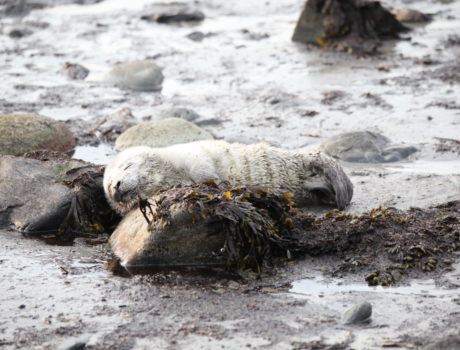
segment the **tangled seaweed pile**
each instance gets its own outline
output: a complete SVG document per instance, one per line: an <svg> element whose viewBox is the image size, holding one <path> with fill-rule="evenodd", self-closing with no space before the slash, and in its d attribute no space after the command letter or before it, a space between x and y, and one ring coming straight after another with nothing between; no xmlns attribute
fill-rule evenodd
<svg viewBox="0 0 460 350"><path fill-rule="evenodd" d="M332 212L321 218L315 218L307 214L297 216L295 223L295 235L299 240L299 250L314 256L325 255L334 255L342 258L343 262L335 272L340 273L368 271L365 279L369 285L389 286L401 279L403 275L414 276L418 273L425 273L433 271L449 271L456 251L460 250L460 201L454 201L426 210L415 208L406 211L402 211L391 208L385 208L374 209L367 213L360 216L352 215L336 211Z"/></svg>
<svg viewBox="0 0 460 350"><path fill-rule="evenodd" d="M223 247L219 253L223 254L228 267L244 274L251 272L260 274L264 265L275 257L291 257L291 250L297 250L297 240L291 236L292 220L291 216L293 203L290 199L292 193L287 193L283 196L276 196L264 188L232 188L226 183L217 185L213 180L203 184L184 186L179 185L158 194L152 198L152 204L148 201L141 201L139 207L151 230L155 230L160 221L163 228L171 223L171 208L178 203L191 214L193 222L204 221L210 235L222 235L224 239Z"/></svg>

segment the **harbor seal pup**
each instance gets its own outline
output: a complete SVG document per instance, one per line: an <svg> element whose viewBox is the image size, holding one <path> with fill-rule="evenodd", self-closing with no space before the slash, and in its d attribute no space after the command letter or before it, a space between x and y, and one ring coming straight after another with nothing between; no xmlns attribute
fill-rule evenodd
<svg viewBox="0 0 460 350"><path fill-rule="evenodd" d="M303 206L320 202L333 205L340 209L345 208L352 198L353 186L339 164L330 157L320 152L292 151L272 147L262 143L247 145L214 140L204 140L161 148L154 148L142 146L130 148L118 154L105 170L103 185L108 201L114 209L123 214L135 207L139 199L148 199L159 190L179 184L188 184L199 183L213 179L218 182L227 181L234 186L258 186L267 187L277 194L293 192L295 204Z"/></svg>

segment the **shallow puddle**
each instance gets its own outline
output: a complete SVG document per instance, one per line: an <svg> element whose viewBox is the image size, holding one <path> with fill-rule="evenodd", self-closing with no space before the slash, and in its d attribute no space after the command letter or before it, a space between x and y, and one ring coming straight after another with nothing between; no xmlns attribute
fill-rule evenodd
<svg viewBox="0 0 460 350"><path fill-rule="evenodd" d="M442 295L454 296L458 296L458 289L454 290L436 287L434 279L413 281L409 286L387 287L378 286L374 288L363 283L356 283L348 284L340 279L336 279L328 281L323 279L322 277L315 277L315 278L299 280L292 283L292 287L288 292L300 295L306 295L310 296L315 295L331 295L340 293L365 292L369 292L391 294L401 294L408 295L412 294L436 296L444 296Z"/></svg>
<svg viewBox="0 0 460 350"><path fill-rule="evenodd" d="M76 147L75 152L73 158L82 160L96 164L101 165L105 165L114 157L115 153L112 146L103 143L97 146L80 146Z"/></svg>

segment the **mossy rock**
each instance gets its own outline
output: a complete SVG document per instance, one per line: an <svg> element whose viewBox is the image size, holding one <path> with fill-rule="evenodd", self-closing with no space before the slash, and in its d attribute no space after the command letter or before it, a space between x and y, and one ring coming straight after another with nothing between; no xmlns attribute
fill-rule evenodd
<svg viewBox="0 0 460 350"><path fill-rule="evenodd" d="M161 147L165 147L171 145L203 140L214 139L211 134L192 123L180 118L168 118L163 120L141 123L130 128L120 135L116 141L115 146L116 150L122 150L131 147L138 146Z"/></svg>
<svg viewBox="0 0 460 350"><path fill-rule="evenodd" d="M74 136L71 132L63 123L53 119L33 114L0 114L0 154L5 155L20 155L26 152L36 150L45 149L69 153L73 152L75 145L75 140Z"/></svg>

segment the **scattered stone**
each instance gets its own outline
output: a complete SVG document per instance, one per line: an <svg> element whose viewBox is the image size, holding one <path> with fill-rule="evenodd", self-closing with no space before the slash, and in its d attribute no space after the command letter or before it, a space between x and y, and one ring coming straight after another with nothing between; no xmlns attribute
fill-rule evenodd
<svg viewBox="0 0 460 350"><path fill-rule="evenodd" d="M194 31L196 32L192 32L185 36L188 38L193 41L200 42L207 36L202 32L198 31Z"/></svg>
<svg viewBox="0 0 460 350"><path fill-rule="evenodd" d="M82 65L73 63L66 62L65 64L64 62L63 69L64 71L70 79L77 80L83 80L88 76L90 71Z"/></svg>
<svg viewBox="0 0 460 350"><path fill-rule="evenodd" d="M318 0L308 0L299 19L292 38L293 41L316 45L322 48L332 48L337 50L358 53L372 53L376 50L380 40L389 37L395 38L400 33L408 30L388 11L382 7L378 1L348 0L334 0L330 1Z"/></svg>
<svg viewBox="0 0 460 350"><path fill-rule="evenodd" d="M404 159L418 150L415 147L406 145L395 145L386 137L380 134L368 131L356 131L337 135L328 139L321 144L320 148L328 154L334 157L345 161L361 163L376 163L395 162Z"/></svg>
<svg viewBox="0 0 460 350"><path fill-rule="evenodd" d="M193 41L197 42L201 42L202 41L206 38L215 35L214 33L204 33L200 31L194 31L185 36Z"/></svg>
<svg viewBox="0 0 460 350"><path fill-rule="evenodd" d="M437 69L436 69L429 73L432 77L439 79L444 82L454 85L460 83L460 60L451 64L447 64ZM427 73L424 73L424 77L425 75Z"/></svg>
<svg viewBox="0 0 460 350"><path fill-rule="evenodd" d="M423 348L423 350L459 350L460 348L460 335L456 334L457 335L453 334L446 337L431 344L430 344Z"/></svg>
<svg viewBox="0 0 460 350"><path fill-rule="evenodd" d="M451 34L446 39L442 41L443 47L446 48L459 47L460 45L460 35L456 34Z"/></svg>
<svg viewBox="0 0 460 350"><path fill-rule="evenodd" d="M256 33L251 31L247 29L242 29L241 32L250 40L258 41L266 39L270 37L270 35L266 33Z"/></svg>
<svg viewBox="0 0 460 350"><path fill-rule="evenodd" d="M122 150L129 147L138 146L163 147L175 144L185 143L202 140L213 139L213 137L210 133L183 119L177 118L168 118L163 120L141 123L130 128L120 135L116 141L115 146L116 150Z"/></svg>
<svg viewBox="0 0 460 350"><path fill-rule="evenodd" d="M177 23L188 22L200 22L205 19L205 15L200 11L192 11L182 10L175 13L154 14L141 16L141 19L150 22L155 22L165 24Z"/></svg>
<svg viewBox="0 0 460 350"><path fill-rule="evenodd" d="M381 97L375 94L370 93L368 92L369 93L365 93L361 96L365 99L366 102L361 106L364 108L371 106L374 107L379 107L383 109L392 109L393 107Z"/></svg>
<svg viewBox="0 0 460 350"><path fill-rule="evenodd" d="M8 36L15 39L19 39L26 36L30 35L33 33L30 29L24 28L13 28L8 31Z"/></svg>
<svg viewBox="0 0 460 350"><path fill-rule="evenodd" d="M427 22L431 20L431 16L416 10L405 8L401 8L403 9L392 9L391 12L396 18L399 21L405 23L423 23Z"/></svg>
<svg viewBox="0 0 460 350"><path fill-rule="evenodd" d="M108 81L117 85L120 87L141 91L157 91L161 90L164 77L162 73L162 69L153 62L149 61L134 61L131 62L119 64L111 70L108 76Z"/></svg>
<svg viewBox="0 0 460 350"><path fill-rule="evenodd" d="M206 119L198 121L195 124L201 127L206 126L214 126L221 125L222 123L222 121L214 118L209 118L211 119Z"/></svg>
<svg viewBox="0 0 460 350"><path fill-rule="evenodd" d="M301 116L304 117L314 117L320 113L314 110L304 110L302 111L301 112Z"/></svg>
<svg viewBox="0 0 460 350"><path fill-rule="evenodd" d="M180 118L191 122L202 117L199 114L192 110L187 108L172 108L161 113L161 117L164 119L169 118Z"/></svg>
<svg viewBox="0 0 460 350"><path fill-rule="evenodd" d="M43 152L37 151L25 155L31 159L9 156L0 156L0 228L8 228L12 227L24 233L31 235L58 234L74 234L74 232L108 232L118 220L118 216L114 213L106 201L102 185L103 167L92 165L79 160L74 160L61 153L47 151Z"/></svg>
<svg viewBox="0 0 460 350"><path fill-rule="evenodd" d="M129 108L123 108L123 109L101 118L94 118L90 120L85 120L78 118L66 120L65 123L76 136L78 146L79 145L85 145L98 146L101 142L108 143L114 143L118 136L131 127L138 123L138 118L134 116Z"/></svg>
<svg viewBox="0 0 460 350"><path fill-rule="evenodd" d="M331 105L343 99L347 96L348 96L345 92L338 90L334 90L332 91L328 91L323 93L323 98L321 101L321 103L327 105Z"/></svg>
<svg viewBox="0 0 460 350"><path fill-rule="evenodd" d="M352 308L346 311L343 318L343 323L346 325L356 324L360 324L369 322L372 314L372 305L368 302L360 302L352 307Z"/></svg>
<svg viewBox="0 0 460 350"><path fill-rule="evenodd" d="M75 145L75 139L72 133L62 122L49 118L33 114L0 114L0 154L7 155L20 155L31 150L47 149L56 151L73 153Z"/></svg>

